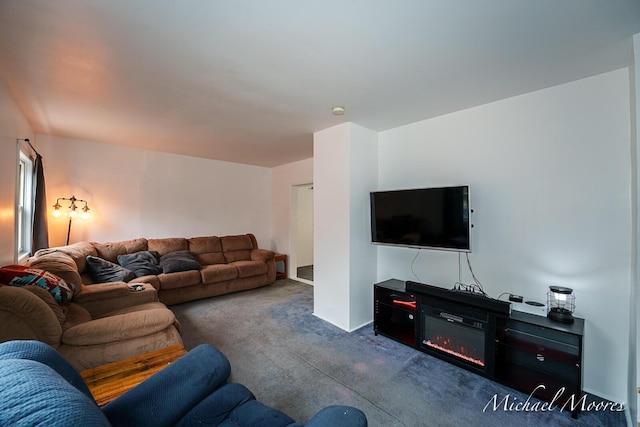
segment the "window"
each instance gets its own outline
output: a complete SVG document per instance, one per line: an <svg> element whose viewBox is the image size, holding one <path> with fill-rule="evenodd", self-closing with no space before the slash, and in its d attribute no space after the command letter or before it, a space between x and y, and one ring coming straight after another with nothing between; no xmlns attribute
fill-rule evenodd
<svg viewBox="0 0 640 427"><path fill-rule="evenodd" d="M20 150L20 156L18 166L16 201L16 238L18 261L26 257L30 254L31 248L32 224L33 208L34 203L33 198L33 173L34 163L32 159Z"/></svg>

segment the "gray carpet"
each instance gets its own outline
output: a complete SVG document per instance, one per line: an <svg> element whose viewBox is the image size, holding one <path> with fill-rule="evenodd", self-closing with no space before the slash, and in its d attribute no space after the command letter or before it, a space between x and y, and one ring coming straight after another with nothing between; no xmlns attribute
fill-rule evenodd
<svg viewBox="0 0 640 427"><path fill-rule="evenodd" d="M381 336L375 336L370 325L350 334L313 316L313 287L291 280L280 280L273 285L258 289L171 306L183 326L183 340L188 350L202 343L209 343L217 347L231 360L233 381L243 383L265 404L281 410L298 421L306 421L322 407L334 404L352 405L364 411L371 427L406 426L533 426L625 426L624 413L596 412L581 413L578 420L571 419L568 412L550 411L524 412L484 409L497 392L499 400L508 395L522 403L528 396Z"/></svg>

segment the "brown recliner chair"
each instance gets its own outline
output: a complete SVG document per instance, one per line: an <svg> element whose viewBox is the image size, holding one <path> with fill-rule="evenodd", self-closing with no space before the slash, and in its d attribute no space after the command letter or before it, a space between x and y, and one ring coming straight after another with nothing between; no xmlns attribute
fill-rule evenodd
<svg viewBox="0 0 640 427"><path fill-rule="evenodd" d="M90 369L100 365L177 344L182 344L180 333L180 325L172 311L158 301L140 303L134 298L129 299L124 296L118 299L121 308L107 312L100 310L90 313L91 305L82 305L72 302L64 306L59 305L48 291L37 286L14 287L10 286L0 286L0 342L12 340L36 340L47 343L56 349L78 370ZM151 285L147 285L149 291L155 293ZM127 306L127 300L133 304Z"/></svg>

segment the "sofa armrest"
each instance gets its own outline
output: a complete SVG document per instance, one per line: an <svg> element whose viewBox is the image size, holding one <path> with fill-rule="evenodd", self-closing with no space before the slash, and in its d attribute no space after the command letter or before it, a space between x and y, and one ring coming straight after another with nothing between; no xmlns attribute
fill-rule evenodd
<svg viewBox="0 0 640 427"><path fill-rule="evenodd" d="M129 295L130 292L126 282L111 282L109 283L94 284L88 285L82 284L80 291L73 299L73 302L80 304L114 298Z"/></svg>
<svg viewBox="0 0 640 427"><path fill-rule="evenodd" d="M82 290L80 294L74 298L73 302L83 307L91 314L92 318L102 317L110 312L120 309L151 302L159 301L157 291L150 283L134 283L143 286L143 291L133 291L129 288L129 284L122 282L113 282L111 283L89 285L82 285Z"/></svg>
<svg viewBox="0 0 640 427"><path fill-rule="evenodd" d="M112 425L152 425L158 427L175 425L194 407L213 392L225 384L230 374L231 369L228 359L214 347L206 344L202 344L190 351L179 359L102 408Z"/></svg>
<svg viewBox="0 0 640 427"><path fill-rule="evenodd" d="M60 338L62 334L62 329L60 320L53 310L44 299L48 298L52 304L56 304L51 295L43 289L37 294L22 288L3 285L0 289L0 323L2 327L0 331L0 341L19 340L36 340L44 342L57 348L60 344Z"/></svg>
<svg viewBox="0 0 640 427"><path fill-rule="evenodd" d="M368 423L366 417L363 412L358 409L348 406L336 405L324 408L315 414L304 426L307 427L323 427L327 426L338 427L366 427Z"/></svg>
<svg viewBox="0 0 640 427"><path fill-rule="evenodd" d="M274 258L275 253L274 252L270 250L260 249L253 249L251 252L251 260L254 261L263 261L265 262L269 260Z"/></svg>
<svg viewBox="0 0 640 427"><path fill-rule="evenodd" d="M92 394L78 371L70 365L68 361L57 351L50 346L40 341L28 340L16 340L0 343L0 360L9 359L20 359L36 361L46 365L51 368L77 389L87 396L92 401L94 401Z"/></svg>
<svg viewBox="0 0 640 427"><path fill-rule="evenodd" d="M89 321L69 328L62 335L62 343L67 345L82 346L105 344L147 336L166 329L174 324L175 318L173 312L166 308L153 309L137 311L129 313L111 316Z"/></svg>

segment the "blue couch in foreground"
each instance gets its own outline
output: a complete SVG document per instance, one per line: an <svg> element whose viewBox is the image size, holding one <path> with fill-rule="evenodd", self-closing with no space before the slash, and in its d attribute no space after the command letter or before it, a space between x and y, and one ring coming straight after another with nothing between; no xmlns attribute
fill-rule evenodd
<svg viewBox="0 0 640 427"><path fill-rule="evenodd" d="M258 402L250 391L240 384L227 382L230 372L230 364L226 357L211 345L200 345L169 366L102 408L98 407L78 372L58 353L48 345L37 341L11 341L0 344L0 426L34 426L38 425L59 426L177 426L196 425L200 426L249 427L307 426L312 427L367 427L366 416L357 409L346 406L332 406L322 409L305 424L299 424L283 413Z"/></svg>

